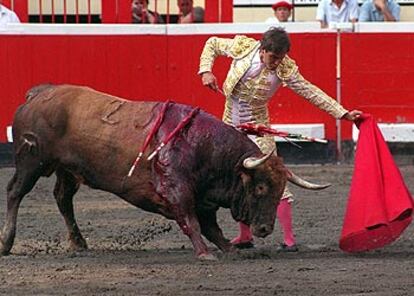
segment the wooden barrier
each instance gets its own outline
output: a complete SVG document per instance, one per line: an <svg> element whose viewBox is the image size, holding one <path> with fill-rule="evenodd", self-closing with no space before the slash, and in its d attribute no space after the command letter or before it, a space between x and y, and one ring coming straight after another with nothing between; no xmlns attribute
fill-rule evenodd
<svg viewBox="0 0 414 296"><path fill-rule="evenodd" d="M171 25L167 26L97 25L21 25L15 24L0 31L0 68L2 72L0 83L2 105L0 113L0 142L6 142L6 127L10 125L17 106L24 102L24 94L31 87L40 83L68 83L84 85L119 96L134 100L172 100L198 106L221 118L224 100L223 96L202 86L197 73L200 53L207 38L213 35L229 37L242 33L257 38L268 28L263 25ZM413 33L355 33L341 34L341 82L342 104L349 108L357 108L374 113L380 122L414 122L412 88L414 78L411 67L414 59L410 51L414 45ZM303 75L330 95L336 97L337 87L336 66L337 36L335 31L318 31L306 24L299 25L293 24L287 27L292 39L292 49L289 55L296 60ZM335 120L288 89L284 88L278 92L269 104L272 123L293 124L316 123L324 125L326 138L334 142L337 136ZM221 84L224 80L230 59L219 58L213 70ZM344 127L341 140L352 140L351 124L347 123Z"/></svg>

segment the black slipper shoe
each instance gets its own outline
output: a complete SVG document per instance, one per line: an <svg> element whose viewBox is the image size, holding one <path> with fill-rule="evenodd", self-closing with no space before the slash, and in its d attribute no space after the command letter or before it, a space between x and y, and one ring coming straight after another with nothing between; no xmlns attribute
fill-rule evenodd
<svg viewBox="0 0 414 296"><path fill-rule="evenodd" d="M286 245L286 244L283 243L281 244L277 247L277 252L298 252L298 248L295 244L291 246Z"/></svg>
<svg viewBox="0 0 414 296"><path fill-rule="evenodd" d="M243 249L254 248L254 245L253 241L246 241L244 242L234 243L233 246L239 249Z"/></svg>

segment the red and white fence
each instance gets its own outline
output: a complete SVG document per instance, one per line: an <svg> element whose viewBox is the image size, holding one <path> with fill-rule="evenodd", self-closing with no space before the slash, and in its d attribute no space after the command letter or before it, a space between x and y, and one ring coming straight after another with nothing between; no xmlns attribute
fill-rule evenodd
<svg viewBox="0 0 414 296"><path fill-rule="evenodd" d="M0 67L2 75L0 82L1 109L0 114L0 142L6 142L6 127L11 125L14 113L18 105L24 102L25 91L38 83L68 83L86 85L108 93L134 100L171 100L201 107L220 118L223 110L224 99L221 94L212 92L202 86L197 73L200 53L205 42L212 34L230 38L237 34L245 34L257 38L268 28L265 24L157 25L69 25L12 24L0 30ZM309 80L320 87L333 97L337 97L339 91L341 102L345 107L361 109L372 114L382 123L414 123L414 58L412 51L414 44L414 32L412 23L399 24L395 26L382 26L380 31L367 24L358 24L355 33L341 33L340 40L336 31L320 30L317 23L292 23L285 26L290 33L293 45L290 55L299 64L302 74ZM324 124L326 138L335 142L338 136L335 120L325 113L319 110L286 88L278 92L270 104L271 122L286 124ZM218 58L214 71L220 82L224 80L230 61L224 58ZM342 123L341 140L352 140L351 123ZM336 60L338 47L340 46L340 62ZM337 69L340 65L341 74L339 79Z"/></svg>

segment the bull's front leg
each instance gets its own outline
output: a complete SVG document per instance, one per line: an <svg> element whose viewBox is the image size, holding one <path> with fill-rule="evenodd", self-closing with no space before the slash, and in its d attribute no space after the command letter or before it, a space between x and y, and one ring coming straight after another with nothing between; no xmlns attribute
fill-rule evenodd
<svg viewBox="0 0 414 296"><path fill-rule="evenodd" d="M222 231L219 226L217 222L217 212L214 210L197 210L198 219L200 222L201 232L206 238L217 246L221 251L226 252L235 252L237 251L233 246L228 239L225 238Z"/></svg>
<svg viewBox="0 0 414 296"><path fill-rule="evenodd" d="M206 245L201 235L201 231L199 221L195 211L196 208L193 188L189 179L186 183L186 177L177 174L175 169L174 172L165 173L164 175L170 178L161 178L159 183L157 185L157 193L167 201L169 212L173 213L176 221L185 235L189 237L193 245L197 258L203 260L214 260L218 259L214 255L210 254ZM170 169L174 166L169 166L168 169Z"/></svg>
<svg viewBox="0 0 414 296"><path fill-rule="evenodd" d="M198 259L205 260L218 260L213 254L209 253L207 246L204 241L201 235L200 225L197 216L193 213L188 213L177 218L177 222L184 234L186 234L190 239L192 243L195 250L195 253Z"/></svg>

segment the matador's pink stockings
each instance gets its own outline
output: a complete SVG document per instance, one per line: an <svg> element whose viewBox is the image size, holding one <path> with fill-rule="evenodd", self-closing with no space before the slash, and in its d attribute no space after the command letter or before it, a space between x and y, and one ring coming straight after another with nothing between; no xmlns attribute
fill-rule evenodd
<svg viewBox="0 0 414 296"><path fill-rule="evenodd" d="M246 242L249 242L253 240L252 234L249 226L241 222L239 224L239 235L233 239L231 241L232 244L238 244Z"/></svg>
<svg viewBox="0 0 414 296"><path fill-rule="evenodd" d="M279 204L276 210L278 220L281 226L284 237L284 242L287 246L291 246L295 244L295 240L292 227L292 222L291 205L288 199L282 199ZM237 244L252 241L252 234L249 226L241 222L239 224L240 232L238 236L234 238L231 242L233 244Z"/></svg>
<svg viewBox="0 0 414 296"><path fill-rule="evenodd" d="M289 246L295 245L295 240L292 227L292 223L291 204L288 199L288 198L281 200L276 210L277 216L278 219L281 226L284 238L284 243L288 246Z"/></svg>

